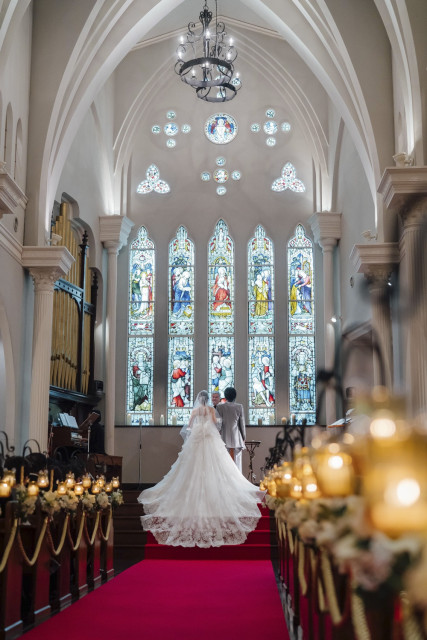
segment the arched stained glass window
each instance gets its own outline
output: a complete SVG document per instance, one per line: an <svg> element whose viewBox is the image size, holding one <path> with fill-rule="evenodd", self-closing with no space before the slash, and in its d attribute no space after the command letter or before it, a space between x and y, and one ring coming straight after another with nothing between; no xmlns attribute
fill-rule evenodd
<svg viewBox="0 0 427 640"><path fill-rule="evenodd" d="M234 247L234 243L228 233L228 228L224 220L219 220L215 228L214 234L209 241L208 254L208 296L209 310L208 314L209 348L209 369L208 376L211 392L218 391L223 399L225 387L234 386Z"/></svg>
<svg viewBox="0 0 427 640"><path fill-rule="evenodd" d="M130 247L129 278L129 304L127 398L127 411L132 425L142 424L147 425L152 417L153 407L153 347L155 295L155 249L154 244L148 236L145 227L141 227L136 238L132 243Z"/></svg>
<svg viewBox="0 0 427 640"><path fill-rule="evenodd" d="M169 299L168 324L169 342L168 375L169 379L168 390L168 424L184 424L188 422L193 402L194 334L194 243L188 238L186 230L182 225L169 245L169 256L168 279Z"/></svg>
<svg viewBox="0 0 427 640"><path fill-rule="evenodd" d="M316 415L315 362L315 315L313 245L310 239L306 237L304 227L298 224L295 235L288 243L288 281L289 357L290 410L291 416L295 416L296 423L301 424L302 420L306 418L308 424L314 424Z"/></svg>
<svg viewBox="0 0 427 640"><path fill-rule="evenodd" d="M248 248L248 322L249 344L249 370L248 374L249 392L249 424L275 422L275 376L274 321L274 252L272 242L266 235L263 227L259 225L256 229L254 237L249 241Z"/></svg>

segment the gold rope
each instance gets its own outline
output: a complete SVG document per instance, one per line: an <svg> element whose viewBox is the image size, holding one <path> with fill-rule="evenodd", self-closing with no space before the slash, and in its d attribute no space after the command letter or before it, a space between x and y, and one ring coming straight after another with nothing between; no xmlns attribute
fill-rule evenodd
<svg viewBox="0 0 427 640"><path fill-rule="evenodd" d="M75 545L74 543L71 536L70 527L67 528L68 538L73 552L77 551L77 550L80 545L81 540L86 516L86 512L83 511L82 516L80 522L79 530L77 536Z"/></svg>
<svg viewBox="0 0 427 640"><path fill-rule="evenodd" d="M106 534L104 535L102 528L102 524L101 519L99 525L100 530L100 534L102 538L104 541L108 541L110 534L111 527L112 521L112 510L110 505L108 516L108 520Z"/></svg>
<svg viewBox="0 0 427 640"><path fill-rule="evenodd" d="M59 544L56 550L54 544L50 530L49 528L47 532L47 537L51 551L54 556L59 556L63 548L67 531L68 526L69 514L66 514L66 518L65 518L62 532Z"/></svg>
<svg viewBox="0 0 427 640"><path fill-rule="evenodd" d="M289 548L292 555L294 552L295 547L294 542L292 531L289 528L288 531L288 536Z"/></svg>
<svg viewBox="0 0 427 640"><path fill-rule="evenodd" d="M401 592L400 597L400 601L402 606L403 618L402 624L404 640L423 640L424 636L420 628L419 624L413 614L412 608L405 592Z"/></svg>
<svg viewBox="0 0 427 640"><path fill-rule="evenodd" d="M357 640L371 640L371 636L368 625L365 613L365 608L362 600L352 588L351 600L352 618L353 629L354 629Z"/></svg>
<svg viewBox="0 0 427 640"><path fill-rule="evenodd" d="M308 587L307 582L305 576L304 566L305 562L305 551L303 542L300 539L298 542L298 576L301 588L301 592L303 596L307 596Z"/></svg>
<svg viewBox="0 0 427 640"><path fill-rule="evenodd" d="M276 519L276 528L278 532L278 535L279 541L282 541L282 534L281 527L281 523L277 517Z"/></svg>
<svg viewBox="0 0 427 640"><path fill-rule="evenodd" d="M287 534L286 526L285 523L281 522L281 526L283 539L283 542L286 542Z"/></svg>
<svg viewBox="0 0 427 640"><path fill-rule="evenodd" d="M26 553L24 549L19 529L17 535L18 541L18 545L23 556L24 560L28 566L34 566L38 558L41 548L42 543L46 532L48 521L48 517L46 517L43 522L42 528L40 533L32 559L30 560Z"/></svg>
<svg viewBox="0 0 427 640"><path fill-rule="evenodd" d="M15 517L12 527L9 539L7 544L4 550L2 559L0 563L0 573L2 573L6 566L15 537L17 529L18 523L18 519Z"/></svg>
<svg viewBox="0 0 427 640"><path fill-rule="evenodd" d="M89 535L87 527L87 523L85 523L85 531L88 543L91 546L93 546L98 528L100 517L100 511L97 512L97 513L92 535L90 538Z"/></svg>
<svg viewBox="0 0 427 640"><path fill-rule="evenodd" d="M328 611L326 604L325 597L322 584L317 570L318 568L318 564L316 555L313 549L309 547L309 554L312 576L317 576L317 591L318 607L320 612L324 613Z"/></svg>
<svg viewBox="0 0 427 640"><path fill-rule="evenodd" d="M324 582L332 621L334 625L338 625L343 621L344 615L339 608L336 591L332 573L330 560L325 549L321 549L321 565L323 578Z"/></svg>

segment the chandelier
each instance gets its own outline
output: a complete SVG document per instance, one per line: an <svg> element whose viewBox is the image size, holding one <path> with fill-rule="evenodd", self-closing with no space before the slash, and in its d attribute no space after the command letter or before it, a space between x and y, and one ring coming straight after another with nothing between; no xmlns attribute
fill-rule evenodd
<svg viewBox="0 0 427 640"><path fill-rule="evenodd" d="M175 65L175 72L180 76L181 80L195 89L197 97L208 102L225 102L234 98L241 85L239 74L235 72L233 64L237 57L237 52L230 37L226 43L225 23L217 21L217 0L215 0L215 24L210 28L213 15L206 0L199 17L202 28L201 33L196 33L196 25L193 21L188 24L188 30L186 37L182 36L177 51L178 59Z"/></svg>

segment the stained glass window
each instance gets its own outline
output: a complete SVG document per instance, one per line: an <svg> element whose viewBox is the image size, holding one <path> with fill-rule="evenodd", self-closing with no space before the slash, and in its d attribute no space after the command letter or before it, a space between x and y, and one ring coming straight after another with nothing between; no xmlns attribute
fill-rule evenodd
<svg viewBox="0 0 427 640"><path fill-rule="evenodd" d="M260 420L264 423L275 422L275 374L274 351L274 252L272 241L266 236L264 228L260 224L256 229L254 237L249 241L248 248L248 322L249 344L249 370L248 374L249 390L249 424L257 424Z"/></svg>
<svg viewBox="0 0 427 640"><path fill-rule="evenodd" d="M153 405L153 348L155 295L155 250L153 242L148 236L145 227L141 227L136 238L132 243L130 247L129 278L129 329L128 352L127 397L127 412L132 425L142 424L147 425L152 417Z"/></svg>
<svg viewBox="0 0 427 640"><path fill-rule="evenodd" d="M300 424L305 417L307 424L314 424L316 411L315 366L315 316L313 248L311 240L306 237L304 227L298 224L294 237L288 242L288 285L289 379L290 413L295 416L296 423Z"/></svg>
<svg viewBox="0 0 427 640"><path fill-rule="evenodd" d="M228 228L224 220L219 220L215 228L214 234L209 241L208 254L208 297L209 311L208 315L209 345L209 376L211 392L218 391L223 399L225 387L234 386L234 244L228 232Z"/></svg>
<svg viewBox="0 0 427 640"><path fill-rule="evenodd" d="M188 422L190 412L193 405L193 397L192 378L194 363L194 243L188 238L186 229L182 225L169 245L168 287L169 293L168 329L169 337L169 356L168 419L168 424L183 424Z"/></svg>

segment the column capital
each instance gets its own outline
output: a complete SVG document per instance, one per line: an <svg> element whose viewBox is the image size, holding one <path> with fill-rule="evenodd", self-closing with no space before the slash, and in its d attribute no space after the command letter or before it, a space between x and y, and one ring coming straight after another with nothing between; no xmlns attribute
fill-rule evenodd
<svg viewBox="0 0 427 640"><path fill-rule="evenodd" d="M427 165L420 167L389 167L385 169L378 188L378 192L383 196L384 203L387 209L394 212L400 213L401 211L412 207L411 203L415 202L420 197L427 196Z"/></svg>
<svg viewBox="0 0 427 640"><path fill-rule="evenodd" d="M60 246L50 246L46 247L30 246L24 246L22 252L22 266L28 269L34 280L36 290L47 290L52 289L55 282L58 278L68 273L75 260L66 247Z"/></svg>
<svg viewBox="0 0 427 640"><path fill-rule="evenodd" d="M324 212L317 212L310 217L309 220L314 236L315 242L319 244L323 250L329 249L333 249L341 237L341 213L322 211Z"/></svg>
<svg viewBox="0 0 427 640"><path fill-rule="evenodd" d="M99 216L100 232L100 239L105 248L109 249L109 252L119 251L123 246L127 244L129 234L134 224L130 219L125 216L117 215L113 215L109 216Z"/></svg>
<svg viewBox="0 0 427 640"><path fill-rule="evenodd" d="M5 214L14 214L17 206L21 204L25 210L28 200L24 193L9 174L6 172L6 164L4 161L0 161L0 219Z"/></svg>
<svg viewBox="0 0 427 640"><path fill-rule="evenodd" d="M398 243L379 243L377 244L372 244L354 245L350 255L350 257L358 273L363 273L366 278L376 281L386 282L394 269L394 266L400 262L400 253Z"/></svg>

